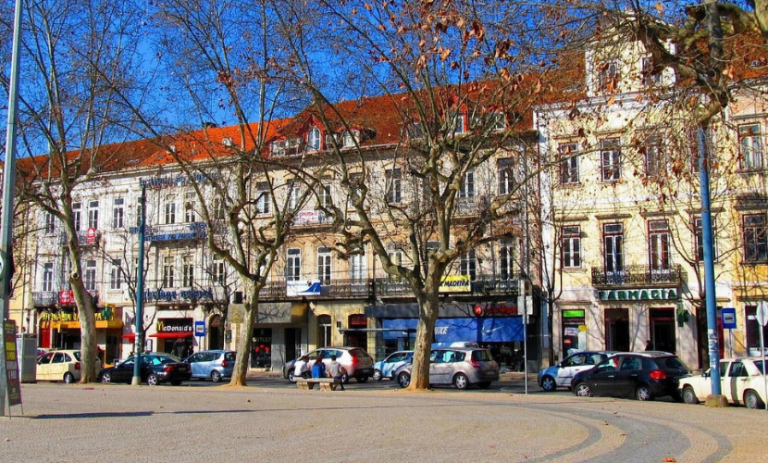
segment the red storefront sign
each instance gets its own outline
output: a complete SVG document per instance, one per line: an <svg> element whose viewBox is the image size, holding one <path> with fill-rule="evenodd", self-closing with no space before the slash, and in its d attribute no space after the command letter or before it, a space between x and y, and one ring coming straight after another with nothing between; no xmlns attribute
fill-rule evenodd
<svg viewBox="0 0 768 463"><path fill-rule="evenodd" d="M86 242L89 243L94 243L96 239L96 229L94 228L88 228L86 234Z"/></svg>
<svg viewBox="0 0 768 463"><path fill-rule="evenodd" d="M59 304L64 305L70 305L74 304L74 298L73 291L71 290L61 290L59 293Z"/></svg>

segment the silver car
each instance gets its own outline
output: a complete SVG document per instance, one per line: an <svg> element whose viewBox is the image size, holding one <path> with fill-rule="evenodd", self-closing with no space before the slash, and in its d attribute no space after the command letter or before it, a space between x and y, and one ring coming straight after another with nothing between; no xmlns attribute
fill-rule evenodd
<svg viewBox="0 0 768 463"><path fill-rule="evenodd" d="M349 347L324 347L312 351L307 354L310 367L319 356L327 368L330 363L332 355L336 355L337 361L342 367L342 380L346 385L351 377L356 378L357 382L362 383L368 381L369 377L373 376L373 359L363 348ZM291 360L284 365L283 370L283 377L291 382L295 382L295 364L296 360Z"/></svg>
<svg viewBox="0 0 768 463"><path fill-rule="evenodd" d="M209 379L214 382L219 382L223 378L232 376L236 355L236 351L218 350L203 351L193 354L184 360L186 362L190 364L192 374L192 378L203 379Z"/></svg>
<svg viewBox="0 0 768 463"><path fill-rule="evenodd" d="M432 350L430 357L430 372L429 381L431 385L452 385L459 389L466 389L471 385L476 385L482 388L488 388L493 381L499 380L499 365L493 359L489 350L482 348L448 348ZM399 385L404 388L410 386L411 378L412 364L408 364L396 370L396 379Z"/></svg>
<svg viewBox="0 0 768 463"><path fill-rule="evenodd" d="M562 361L557 364L541 370L538 374L538 385L545 391L550 392L554 391L559 387L571 388L571 381L576 374L582 371L590 369L604 360L615 352L606 351L584 351L571 354Z"/></svg>

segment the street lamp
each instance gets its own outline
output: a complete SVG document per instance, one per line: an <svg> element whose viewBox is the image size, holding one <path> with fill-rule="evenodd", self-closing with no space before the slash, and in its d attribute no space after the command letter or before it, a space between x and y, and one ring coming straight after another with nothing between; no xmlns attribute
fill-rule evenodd
<svg viewBox="0 0 768 463"><path fill-rule="evenodd" d="M140 215L139 238L139 252L137 266L137 279L135 299L136 303L135 326L134 371L131 385L141 385L140 369L141 363L141 353L144 344L143 333L143 300L144 274L143 270L144 266L144 246L146 222L146 184L141 184L141 196L139 201Z"/></svg>

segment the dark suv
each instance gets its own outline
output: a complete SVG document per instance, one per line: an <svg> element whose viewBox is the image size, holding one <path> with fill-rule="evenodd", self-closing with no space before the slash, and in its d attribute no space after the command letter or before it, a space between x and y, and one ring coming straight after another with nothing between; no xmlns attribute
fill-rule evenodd
<svg viewBox="0 0 768 463"><path fill-rule="evenodd" d="M645 352L641 353L619 353L610 357L589 370L583 371L575 375L571 384L573 392L578 396L587 397L595 395L603 396L632 397L642 401L653 400L657 397L670 396L676 401L680 400L678 389L678 382L681 377L689 374L689 370L675 355L663 352Z"/></svg>

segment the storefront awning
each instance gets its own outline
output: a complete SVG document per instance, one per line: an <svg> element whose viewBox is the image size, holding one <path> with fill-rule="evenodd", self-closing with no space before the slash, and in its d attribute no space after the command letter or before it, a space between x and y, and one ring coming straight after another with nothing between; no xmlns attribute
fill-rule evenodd
<svg viewBox="0 0 768 463"><path fill-rule="evenodd" d="M177 332L165 332L157 333L149 335L149 337L162 338L180 338L191 337L194 333L191 331L181 331Z"/></svg>
<svg viewBox="0 0 768 463"><path fill-rule="evenodd" d="M129 334L124 334L120 337L122 337L122 339L130 340L128 341L132 343L135 342L135 334L133 333L127 333Z"/></svg>

